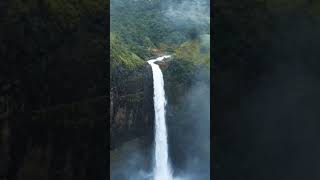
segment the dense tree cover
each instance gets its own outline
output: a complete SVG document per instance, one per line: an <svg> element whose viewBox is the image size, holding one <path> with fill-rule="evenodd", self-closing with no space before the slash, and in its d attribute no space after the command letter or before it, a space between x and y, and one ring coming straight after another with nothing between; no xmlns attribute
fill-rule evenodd
<svg viewBox="0 0 320 180"><path fill-rule="evenodd" d="M114 33L110 33L110 60L111 70L113 70L115 65L116 66L119 65L123 65L128 68L131 69L135 68L140 65L144 64L144 61L139 57L128 49L127 45L125 44L124 43L118 35Z"/></svg>
<svg viewBox="0 0 320 180"><path fill-rule="evenodd" d="M168 100L167 111L168 132L169 136L170 151L175 169L185 169L186 164L189 159L188 153L197 149L196 156L201 158L201 160L208 161L209 147L210 142L196 144L196 147L190 144L190 140L196 142L196 138L193 133L187 133L195 130L195 127L200 124L196 120L202 121L203 117L195 118L193 114L209 115L208 112L204 113L196 113L197 108L191 107L191 103L200 108L209 106L203 105L201 100L198 104L193 102L187 103L184 101L192 94L191 89L200 84L200 89L204 84L209 86L210 46L210 38L208 17L209 13L197 9L193 9L192 3L196 3L199 1L191 0L186 1L176 0L111 0L110 35L111 61L111 67L118 67L111 70L111 82L112 94L118 94L124 97L123 99L129 99L128 93L136 90L135 87L128 84L126 80L132 78L134 84L140 84L143 80L153 91L152 76L151 69L147 71L150 67L145 61L162 53L167 53L173 56L160 65L164 76L166 95ZM138 137L137 134L132 134L130 128L126 128L130 123L131 115L124 115L124 119L121 123L125 130L114 136L115 148L121 149L120 145L129 140ZM153 142L153 118L151 118L151 123L138 126L136 127L145 133L141 133L151 139L148 145L148 148L152 147L151 142ZM121 106L126 107L124 112L119 106L115 108L114 112L122 112L121 115L140 107L138 103L133 104L122 101ZM152 96L153 92L149 93L143 92L145 98L152 102ZM208 101L208 89L204 88L206 92L202 92L196 97L205 96ZM119 170L121 175L130 168L123 168ZM115 159L111 164L126 163ZM144 78L135 78L140 76L140 72L144 73ZM117 104L117 96L114 96L114 104ZM154 113L152 105L148 112ZM116 122L118 118L110 119L111 122ZM141 70L140 66L144 64L146 68ZM117 127L114 125L112 130L117 131ZM122 139L125 135L130 136L130 138ZM204 74L200 77L196 78L200 73ZM132 152L128 152L127 155L135 154ZM200 5L208 8L210 5ZM147 117L145 111L142 117ZM132 120L134 125L136 120ZM143 156L150 157L145 154ZM208 164L205 168L209 168Z"/></svg>
<svg viewBox="0 0 320 180"><path fill-rule="evenodd" d="M166 3L163 1L154 0L150 1L136 0L138 1L126 0L122 0L120 1L114 0L111 1L110 26L111 32L114 32L118 34L128 46L130 50L142 58L150 57L152 55L150 52L150 48L159 48L165 51L172 51L180 45L180 44L193 38L197 38L197 34L201 33L204 31L208 32L208 26L199 27L195 28L193 24L181 25L177 26L175 21L166 16L166 7L164 6L176 1Z"/></svg>

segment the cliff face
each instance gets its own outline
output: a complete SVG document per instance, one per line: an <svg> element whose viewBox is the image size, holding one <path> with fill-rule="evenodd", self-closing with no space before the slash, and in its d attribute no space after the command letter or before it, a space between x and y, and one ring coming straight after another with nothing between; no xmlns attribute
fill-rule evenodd
<svg viewBox="0 0 320 180"><path fill-rule="evenodd" d="M154 114L153 105L153 84L152 71L150 65L128 49L129 47L117 33L111 32L110 35L110 67L110 134L110 148L111 150L118 147L125 142L138 137L145 136L152 138L153 126L153 118Z"/></svg>
<svg viewBox="0 0 320 180"><path fill-rule="evenodd" d="M147 136L152 138L154 113L153 104L153 81L151 68L146 62L145 64L133 70L129 70L122 66L118 66L113 70L111 75L110 108L110 147L112 149L127 141L140 136Z"/></svg>

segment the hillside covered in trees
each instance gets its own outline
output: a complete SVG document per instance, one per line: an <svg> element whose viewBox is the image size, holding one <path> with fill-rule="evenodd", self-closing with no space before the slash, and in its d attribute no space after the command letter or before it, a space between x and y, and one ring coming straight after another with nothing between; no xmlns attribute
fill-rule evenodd
<svg viewBox="0 0 320 180"><path fill-rule="evenodd" d="M151 68L147 60L166 54L171 54L171 58L163 61L160 65L164 78L164 86L168 103L166 108L167 118L169 149L176 175L180 175L189 170L200 179L205 179L209 177L210 144L209 139L209 98L210 40L210 2L206 0L171 1L157 0L110 0L110 38L111 92L110 130L111 144L110 149L111 179L116 180L133 178L142 179L138 174L142 170L148 172L152 166L152 151L154 136L153 84ZM191 166L192 162L197 166ZM199 99L194 99L196 95Z"/></svg>

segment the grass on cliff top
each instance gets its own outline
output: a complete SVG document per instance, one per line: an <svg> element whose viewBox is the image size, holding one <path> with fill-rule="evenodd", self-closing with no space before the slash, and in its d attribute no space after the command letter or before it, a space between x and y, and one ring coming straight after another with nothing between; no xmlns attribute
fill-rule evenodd
<svg viewBox="0 0 320 180"><path fill-rule="evenodd" d="M139 57L135 54L129 51L127 46L123 43L118 35L112 32L110 34L110 52L111 68L114 68L115 65L123 65L127 68L132 69L139 67L145 64L146 62L144 61Z"/></svg>

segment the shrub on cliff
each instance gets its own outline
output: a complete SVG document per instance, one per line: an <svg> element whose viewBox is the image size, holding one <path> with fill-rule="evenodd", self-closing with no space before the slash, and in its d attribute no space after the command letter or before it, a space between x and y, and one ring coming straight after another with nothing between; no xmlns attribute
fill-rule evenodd
<svg viewBox="0 0 320 180"><path fill-rule="evenodd" d="M118 35L114 33L110 33L110 61L111 69L115 69L113 68L118 65L122 65L127 68L132 69L142 65L147 62L145 62L135 54L129 51L127 45L124 44L121 39Z"/></svg>

